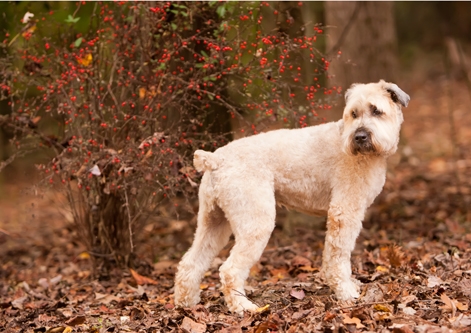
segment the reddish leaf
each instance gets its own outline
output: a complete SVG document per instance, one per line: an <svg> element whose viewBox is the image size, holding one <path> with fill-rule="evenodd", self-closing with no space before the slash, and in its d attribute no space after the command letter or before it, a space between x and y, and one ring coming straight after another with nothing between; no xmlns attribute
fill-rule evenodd
<svg viewBox="0 0 471 333"><path fill-rule="evenodd" d="M156 285L158 284L158 282L152 279L141 275L132 269L130 269L130 271L133 277L138 285L143 285L147 284Z"/></svg>

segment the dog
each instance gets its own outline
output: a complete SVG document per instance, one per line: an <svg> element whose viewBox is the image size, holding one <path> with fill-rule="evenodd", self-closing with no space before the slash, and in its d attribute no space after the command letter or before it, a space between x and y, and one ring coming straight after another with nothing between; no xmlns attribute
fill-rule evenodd
<svg viewBox="0 0 471 333"><path fill-rule="evenodd" d="M403 121L402 107L407 107L410 97L395 84L381 80L377 83L353 84L345 93L345 107L342 120L299 129L280 129L236 140L218 149L213 153L197 149L194 155L194 165L196 170L204 173L199 190L199 209L194 242L179 264L175 282L174 300L177 307L192 307L200 301L200 282L215 257L228 242L232 233L236 239L228 258L220 267L221 288L230 312L255 311L258 307L245 296L244 285L252 266L259 260L275 226L276 205L314 215L327 215L327 229L322 261L321 273L329 287L334 291L338 300L351 300L359 297L359 282L352 278L350 257L361 229L365 212L382 189L386 178L386 159L397 150L401 125Z"/></svg>

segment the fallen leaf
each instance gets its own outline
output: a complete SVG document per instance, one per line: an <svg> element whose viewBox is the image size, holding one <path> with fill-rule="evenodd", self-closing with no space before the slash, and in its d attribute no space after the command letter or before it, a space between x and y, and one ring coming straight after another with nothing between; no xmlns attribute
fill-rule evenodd
<svg viewBox="0 0 471 333"><path fill-rule="evenodd" d="M269 320L268 320L259 324L256 329L254 333L263 333L270 332L273 330L278 330L278 328L276 324Z"/></svg>
<svg viewBox="0 0 471 333"><path fill-rule="evenodd" d="M158 284L158 282L152 279L141 275L136 272L135 270L131 269L130 270L130 271L133 277L138 285L143 285L147 284L156 285Z"/></svg>
<svg viewBox="0 0 471 333"><path fill-rule="evenodd" d="M391 310L386 306L382 304L375 304L374 306L374 310L379 311L387 312L391 312Z"/></svg>
<svg viewBox="0 0 471 333"><path fill-rule="evenodd" d="M90 259L90 254L87 252L83 252L78 255L78 259L83 260Z"/></svg>
<svg viewBox="0 0 471 333"><path fill-rule="evenodd" d="M453 300L454 304L455 304L457 309L461 311L467 311L468 309L468 304L464 304L456 300Z"/></svg>
<svg viewBox="0 0 471 333"><path fill-rule="evenodd" d="M271 269L270 272L272 275L272 276L277 278L281 280L287 278L289 278L289 274L286 268L281 268L279 269Z"/></svg>
<svg viewBox="0 0 471 333"><path fill-rule="evenodd" d="M86 317L82 315L78 316L77 316L73 318L72 318L65 322L65 324L69 326L73 326L80 325L84 323L86 319Z"/></svg>
<svg viewBox="0 0 471 333"><path fill-rule="evenodd" d="M305 295L305 291L304 293L303 289L295 290L297 289L293 289L290 291L290 295L295 298L299 300L300 300L304 299Z"/></svg>
<svg viewBox="0 0 471 333"><path fill-rule="evenodd" d="M302 256L297 255L292 259L291 264L291 265L296 266L311 266L312 263L311 260L308 259Z"/></svg>
<svg viewBox="0 0 471 333"><path fill-rule="evenodd" d="M308 310L303 310L293 313L291 317L292 320L298 320L304 317L313 311L313 309L306 309Z"/></svg>
<svg viewBox="0 0 471 333"><path fill-rule="evenodd" d="M380 272L385 273L389 272L389 269L387 267L381 266L377 266L376 269L376 271Z"/></svg>
<svg viewBox="0 0 471 333"><path fill-rule="evenodd" d="M445 282L442 279L436 276L431 276L428 278L427 287L432 288L439 285L443 284Z"/></svg>
<svg viewBox="0 0 471 333"><path fill-rule="evenodd" d="M332 313L328 311L325 315L323 320L327 322L332 320L332 319L336 317L336 314L334 313Z"/></svg>
<svg viewBox="0 0 471 333"><path fill-rule="evenodd" d="M269 310L270 306L268 303L267 305L266 305L262 307L257 308L256 311L256 312L261 313L266 311Z"/></svg>
<svg viewBox="0 0 471 333"><path fill-rule="evenodd" d="M407 325L403 324L394 324L388 328L393 328L393 333L411 333L415 332Z"/></svg>
<svg viewBox="0 0 471 333"><path fill-rule="evenodd" d="M460 289L463 294L468 297L471 297L471 279L465 279L467 280L462 280L459 286Z"/></svg>
<svg viewBox="0 0 471 333"><path fill-rule="evenodd" d="M27 296L23 296L16 299L11 302L12 307L17 309L22 310L23 308L23 304L27 299L28 298Z"/></svg>
<svg viewBox="0 0 471 333"><path fill-rule="evenodd" d="M184 317L184 318L180 327L182 329L188 332L189 333L202 333L206 332L206 324L200 323L198 323L187 317Z"/></svg>
<svg viewBox="0 0 471 333"><path fill-rule="evenodd" d="M445 311L450 312L452 313L452 317L455 317L456 312L457 308L454 302L444 293L443 292L440 296L440 298L444 304L446 305L439 308L441 308Z"/></svg>
<svg viewBox="0 0 471 333"><path fill-rule="evenodd" d="M394 267L400 267L402 264L405 255L400 246L396 245L392 245L388 247L387 252L387 257L391 266Z"/></svg>
<svg viewBox="0 0 471 333"><path fill-rule="evenodd" d="M416 310L410 307L404 307L403 310L404 314L409 315L414 315L416 312Z"/></svg>
<svg viewBox="0 0 471 333"><path fill-rule="evenodd" d="M468 327L468 329L471 325L471 315L467 315L461 314L454 318L449 319L449 320L452 324L453 327Z"/></svg>
<svg viewBox="0 0 471 333"><path fill-rule="evenodd" d="M344 314L343 313L344 320L343 318L343 323L346 324L355 324L356 326L356 328L361 328L365 327L361 322L361 320L360 319L356 317L350 318L348 315Z"/></svg>
<svg viewBox="0 0 471 333"><path fill-rule="evenodd" d="M103 294L96 292L95 295L95 300L98 301L99 304L108 304L114 301L118 302L122 299L118 297L113 295L107 294Z"/></svg>

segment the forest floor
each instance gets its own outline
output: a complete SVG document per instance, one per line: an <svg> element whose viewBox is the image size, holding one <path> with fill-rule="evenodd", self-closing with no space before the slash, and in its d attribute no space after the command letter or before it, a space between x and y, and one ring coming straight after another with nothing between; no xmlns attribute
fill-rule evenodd
<svg viewBox="0 0 471 333"><path fill-rule="evenodd" d="M219 293L218 265L227 257L230 245L223 250L201 284L202 304L190 309L175 309L173 302L173 280L178 260L191 243L195 219L179 221L163 216L147 226L140 237L139 258L143 264L133 272L127 271L105 280L92 279L91 259L77 240L70 223L71 219L58 195L50 192L37 196L24 190L25 182L5 182L0 202L0 332L9 332L251 332L255 333L270 332L471 332L471 153L467 147L471 141L471 96L464 82L449 83L444 77L420 84L408 83L407 90L413 99L404 113L405 118L399 152L391 158L386 186L369 211L352 257L353 275L362 282L361 297L353 303L339 303L318 276L325 233L325 223L306 224L304 219L281 211L279 223L259 263L254 266L248 279L247 296L261 306L261 313L238 316L229 313Z"/></svg>

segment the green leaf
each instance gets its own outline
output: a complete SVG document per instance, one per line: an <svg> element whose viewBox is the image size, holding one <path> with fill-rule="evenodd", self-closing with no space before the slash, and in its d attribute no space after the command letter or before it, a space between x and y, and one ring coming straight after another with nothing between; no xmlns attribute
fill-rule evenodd
<svg viewBox="0 0 471 333"><path fill-rule="evenodd" d="M201 54L206 58L209 58L209 55L203 50L201 50Z"/></svg>
<svg viewBox="0 0 471 333"><path fill-rule="evenodd" d="M74 46L78 48L81 44L83 40L83 38L81 37L79 38L74 42Z"/></svg>
<svg viewBox="0 0 471 333"><path fill-rule="evenodd" d="M73 16L69 14L67 19L64 21L67 23L77 23L80 19L80 17L78 17L74 18Z"/></svg>
<svg viewBox="0 0 471 333"><path fill-rule="evenodd" d="M226 12L226 8L225 5L220 5L222 6L217 7L216 11L219 16L219 17L223 18L224 17Z"/></svg>
<svg viewBox="0 0 471 333"><path fill-rule="evenodd" d="M202 68L204 65L201 63L196 63L194 66L197 68Z"/></svg>
<svg viewBox="0 0 471 333"><path fill-rule="evenodd" d="M177 8L183 9L187 9L187 6L179 4L173 3L173 6Z"/></svg>
<svg viewBox="0 0 471 333"><path fill-rule="evenodd" d="M171 23L171 26L173 30L177 30L178 27L177 24L173 23Z"/></svg>

